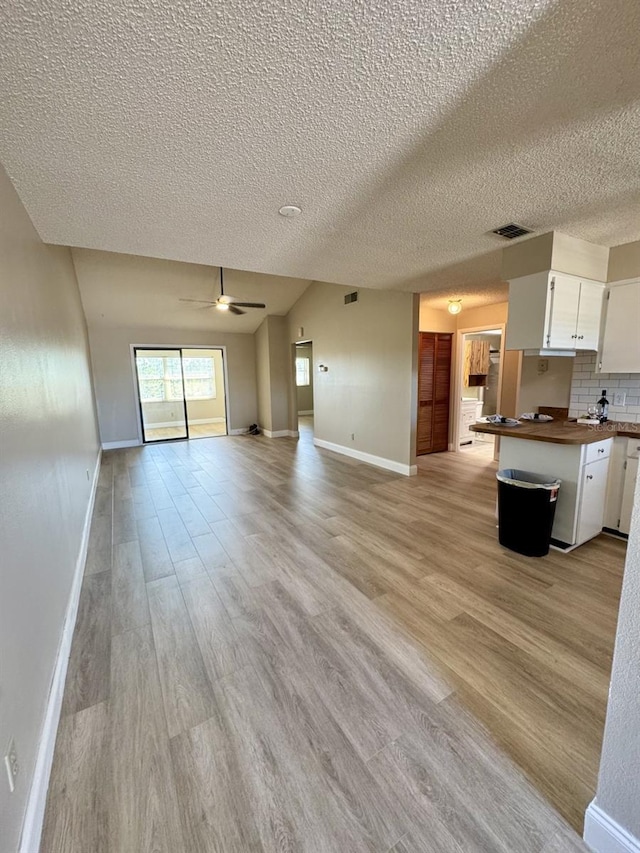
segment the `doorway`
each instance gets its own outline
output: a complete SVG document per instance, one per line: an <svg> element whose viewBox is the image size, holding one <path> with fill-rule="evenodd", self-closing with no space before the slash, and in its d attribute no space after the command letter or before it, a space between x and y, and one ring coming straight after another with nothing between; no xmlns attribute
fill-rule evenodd
<svg viewBox="0 0 640 853"><path fill-rule="evenodd" d="M499 412L502 368L502 348L503 330L498 328L461 333L460 385L459 407L457 423L457 447L460 451L479 453L493 458L495 450L495 436L472 432L470 426L488 416Z"/></svg>
<svg viewBox="0 0 640 853"><path fill-rule="evenodd" d="M164 348L134 347L133 351L143 443L151 443L228 435L224 354L222 348L200 348L170 347Z"/></svg>
<svg viewBox="0 0 640 853"><path fill-rule="evenodd" d="M313 344L311 340L295 343L295 377L296 407L298 422L298 431L301 438L312 438L314 426L314 384L313 361Z"/></svg>

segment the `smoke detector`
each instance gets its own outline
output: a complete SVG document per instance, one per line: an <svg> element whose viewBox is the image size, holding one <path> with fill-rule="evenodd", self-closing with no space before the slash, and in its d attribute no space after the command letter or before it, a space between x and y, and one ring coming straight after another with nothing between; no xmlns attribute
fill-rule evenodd
<svg viewBox="0 0 640 853"><path fill-rule="evenodd" d="M510 223L492 231L492 233L510 240L529 234L534 233L530 230L514 223Z"/></svg>
<svg viewBox="0 0 640 853"><path fill-rule="evenodd" d="M278 210L279 214L285 217L289 218L298 216L302 213L302 209L295 205L284 205Z"/></svg>

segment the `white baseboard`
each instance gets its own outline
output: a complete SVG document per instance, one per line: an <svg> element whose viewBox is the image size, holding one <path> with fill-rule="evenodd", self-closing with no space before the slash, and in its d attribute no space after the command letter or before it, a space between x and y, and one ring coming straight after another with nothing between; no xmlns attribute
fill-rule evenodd
<svg viewBox="0 0 640 853"><path fill-rule="evenodd" d="M262 431L265 436L270 438L289 437L297 437L298 435L297 431L287 430L278 430L274 431L263 429Z"/></svg>
<svg viewBox="0 0 640 853"><path fill-rule="evenodd" d="M87 554L92 517L100 469L102 450L100 449L97 457L75 570L49 692L44 721L38 746L34 773L29 792L22 829L19 851L23 853L32 853L39 850L49 782L62 703L65 683Z"/></svg>
<svg viewBox="0 0 640 853"><path fill-rule="evenodd" d="M314 414L314 410L301 410L296 413L300 416L307 416L312 415Z"/></svg>
<svg viewBox="0 0 640 853"><path fill-rule="evenodd" d="M197 425L203 424L218 423L224 423L227 419L223 417L214 417L216 418L194 419L190 419L187 423Z"/></svg>
<svg viewBox="0 0 640 853"><path fill-rule="evenodd" d="M128 440L112 442L102 442L102 450L109 450L114 449L127 448L136 446L140 446L141 442L137 439L132 439Z"/></svg>
<svg viewBox="0 0 640 853"><path fill-rule="evenodd" d="M640 840L632 835L598 806L594 800L589 805L585 815L584 840L588 847L595 853L640 853Z"/></svg>
<svg viewBox="0 0 640 853"><path fill-rule="evenodd" d="M314 445L319 447L325 449L351 457L363 462L395 472L407 476L413 476L417 474L417 465L410 466L390 459L384 458L320 439L314 438Z"/></svg>

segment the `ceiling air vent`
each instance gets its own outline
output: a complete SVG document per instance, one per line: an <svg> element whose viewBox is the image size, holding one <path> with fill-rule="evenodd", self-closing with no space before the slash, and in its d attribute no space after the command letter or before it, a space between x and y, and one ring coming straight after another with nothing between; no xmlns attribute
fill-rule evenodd
<svg viewBox="0 0 640 853"><path fill-rule="evenodd" d="M345 295L344 300L344 304L348 304L359 301L358 300L358 293L357 291Z"/></svg>
<svg viewBox="0 0 640 853"><path fill-rule="evenodd" d="M514 223L510 223L493 231L492 233L510 240L516 238L532 233L532 231Z"/></svg>

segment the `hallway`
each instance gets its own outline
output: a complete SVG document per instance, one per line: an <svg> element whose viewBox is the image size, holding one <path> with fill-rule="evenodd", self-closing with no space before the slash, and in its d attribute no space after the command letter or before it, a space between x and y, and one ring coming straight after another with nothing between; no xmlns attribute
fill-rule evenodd
<svg viewBox="0 0 640 853"><path fill-rule="evenodd" d="M472 455L438 454L420 459L418 477L404 478L313 447L312 441L243 436L105 452L97 495L88 559L68 675L41 850L45 853L151 851L296 851L339 853L344 851L556 853L586 849L556 809L577 829L595 786L624 551L623 544L602 536L574 553L533 560L508 553L497 545L494 516L494 463Z"/></svg>

